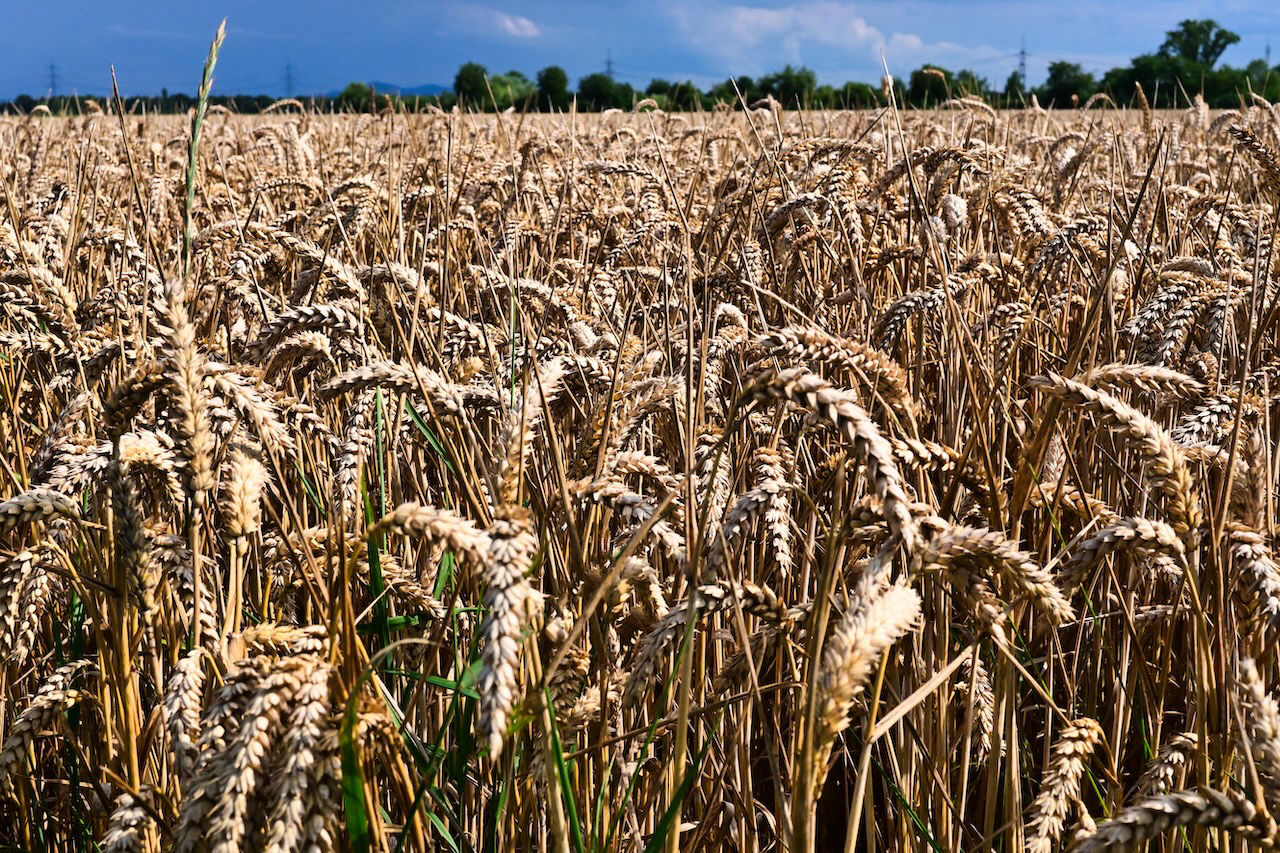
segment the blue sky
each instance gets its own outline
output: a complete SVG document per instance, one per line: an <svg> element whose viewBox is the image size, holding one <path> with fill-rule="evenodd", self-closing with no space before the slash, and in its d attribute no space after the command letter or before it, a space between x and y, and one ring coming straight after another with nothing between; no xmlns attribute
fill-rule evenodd
<svg viewBox="0 0 1280 853"><path fill-rule="evenodd" d="M1273 39L1280 63L1280 1L1222 0L1210 3L1185 0L868 0L651 0L643 3L597 0L465 3L452 0L231 0L197 3L186 0L0 0L0 98L48 92L51 63L56 69L59 93L109 92L112 63L124 94L194 91L210 37L222 16L228 18L228 32L214 91L284 94L286 64L291 66L297 93L332 91L352 80L380 80L407 86L434 83L448 85L462 61L479 61L496 74L513 68L529 74L550 63L564 66L572 79L603 69L609 55L618 78L642 86L651 78L690 79L704 86L733 74L759 75L788 63L811 66L823 82L878 81L882 51L895 75L929 62L955 69L970 67L999 85L1016 66L1018 49L1025 36L1030 80L1038 83L1050 61L1067 58L1097 73L1160 45L1165 31L1184 18L1210 17L1243 36L1222 61L1240 65L1259 56Z"/></svg>

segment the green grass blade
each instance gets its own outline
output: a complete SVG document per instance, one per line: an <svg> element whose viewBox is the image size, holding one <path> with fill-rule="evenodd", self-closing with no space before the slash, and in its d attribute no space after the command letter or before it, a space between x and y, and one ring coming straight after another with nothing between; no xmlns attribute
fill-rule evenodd
<svg viewBox="0 0 1280 853"><path fill-rule="evenodd" d="M571 840L577 853L585 853L585 848L580 821L566 763L553 708L552 698L549 691L545 691L544 700L546 702L551 719L550 731L552 756L555 762L561 793L569 823Z"/></svg>
<svg viewBox="0 0 1280 853"><path fill-rule="evenodd" d="M454 463L443 444L410 401L406 401L406 408L414 425L440 457L450 472L455 475L458 473Z"/></svg>
<svg viewBox="0 0 1280 853"><path fill-rule="evenodd" d="M435 598L439 599L453 580L456 564L456 559L452 551L445 551L441 558L441 565L433 592Z"/></svg>
<svg viewBox="0 0 1280 853"><path fill-rule="evenodd" d="M295 462L295 470L306 494L322 519L327 518L328 514L327 510L320 497L318 492L305 473L300 462Z"/></svg>
<svg viewBox="0 0 1280 853"><path fill-rule="evenodd" d="M373 626L381 641L381 647L390 645L390 634L384 581L381 573L380 552L381 536L370 539L367 552L369 567L369 585L370 597L374 600L373 613ZM377 521L365 478L361 476L361 489L367 525L371 526Z"/></svg>
<svg viewBox="0 0 1280 853"><path fill-rule="evenodd" d="M352 850L356 853L367 853L370 849L370 825L366 807L364 792L365 782L354 737L354 730L357 717L357 705L355 700L358 695L358 689L353 691L346 710L340 735L343 798L348 836Z"/></svg>
<svg viewBox="0 0 1280 853"><path fill-rule="evenodd" d="M924 821L912 807L892 778L885 771L878 761L873 758L873 763L877 771L881 773L891 792L918 833L935 853L944 853L943 849L938 843Z"/></svg>
<svg viewBox="0 0 1280 853"><path fill-rule="evenodd" d="M691 765L687 768L671 804L667 808L654 833L645 848L645 853L660 853L664 849L667 837L681 813L683 804L699 773L701 765L714 738L709 736L697 755Z"/></svg>
<svg viewBox="0 0 1280 853"><path fill-rule="evenodd" d="M195 204L195 182L198 169L198 151L202 127L204 122L213 81L213 74L225 36L226 20L223 19L212 42L203 70L196 109L193 115L186 178L186 191L183 218L184 223L183 238L182 267L184 279L190 275L191 257L191 246L194 235L192 215Z"/></svg>

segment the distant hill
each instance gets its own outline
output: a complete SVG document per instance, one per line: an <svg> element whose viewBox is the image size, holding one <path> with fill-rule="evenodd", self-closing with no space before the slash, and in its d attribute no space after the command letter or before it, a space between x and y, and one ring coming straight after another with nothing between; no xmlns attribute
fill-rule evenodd
<svg viewBox="0 0 1280 853"><path fill-rule="evenodd" d="M430 97L449 92L449 87L435 84L425 84L414 86L403 86L383 81L367 81L369 85L377 92L402 96L425 96ZM337 97L340 93L340 89L327 93L328 97Z"/></svg>

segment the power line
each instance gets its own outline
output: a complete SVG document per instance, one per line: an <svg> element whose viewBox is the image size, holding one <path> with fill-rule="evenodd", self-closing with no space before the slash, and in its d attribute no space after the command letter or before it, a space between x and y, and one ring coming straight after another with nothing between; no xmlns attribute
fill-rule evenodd
<svg viewBox="0 0 1280 853"><path fill-rule="evenodd" d="M1025 35L1022 39L1021 46L1019 53L1019 75L1022 86L1026 87L1027 73L1027 53L1025 45Z"/></svg>
<svg viewBox="0 0 1280 853"><path fill-rule="evenodd" d="M58 93L58 82L56 65L50 62L49 69L49 98L56 97Z"/></svg>
<svg viewBox="0 0 1280 853"><path fill-rule="evenodd" d="M611 51L607 51L605 67L606 67L605 73L611 80L614 76L613 67L613 62L611 58Z"/></svg>

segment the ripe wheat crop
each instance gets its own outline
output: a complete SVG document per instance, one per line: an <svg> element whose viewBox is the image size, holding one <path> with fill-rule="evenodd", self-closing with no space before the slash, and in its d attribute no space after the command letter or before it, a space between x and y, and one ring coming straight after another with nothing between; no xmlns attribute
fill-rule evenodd
<svg viewBox="0 0 1280 853"><path fill-rule="evenodd" d="M1115 109L1001 112L960 100L941 112L801 113L778 107L698 113L310 115L291 102L261 117L38 116L0 119L0 681L0 843L8 849L734 851L1231 849L1280 842L1280 568L1274 554L1277 470L1271 386L1280 379L1279 111L1262 101L1222 114Z"/></svg>

